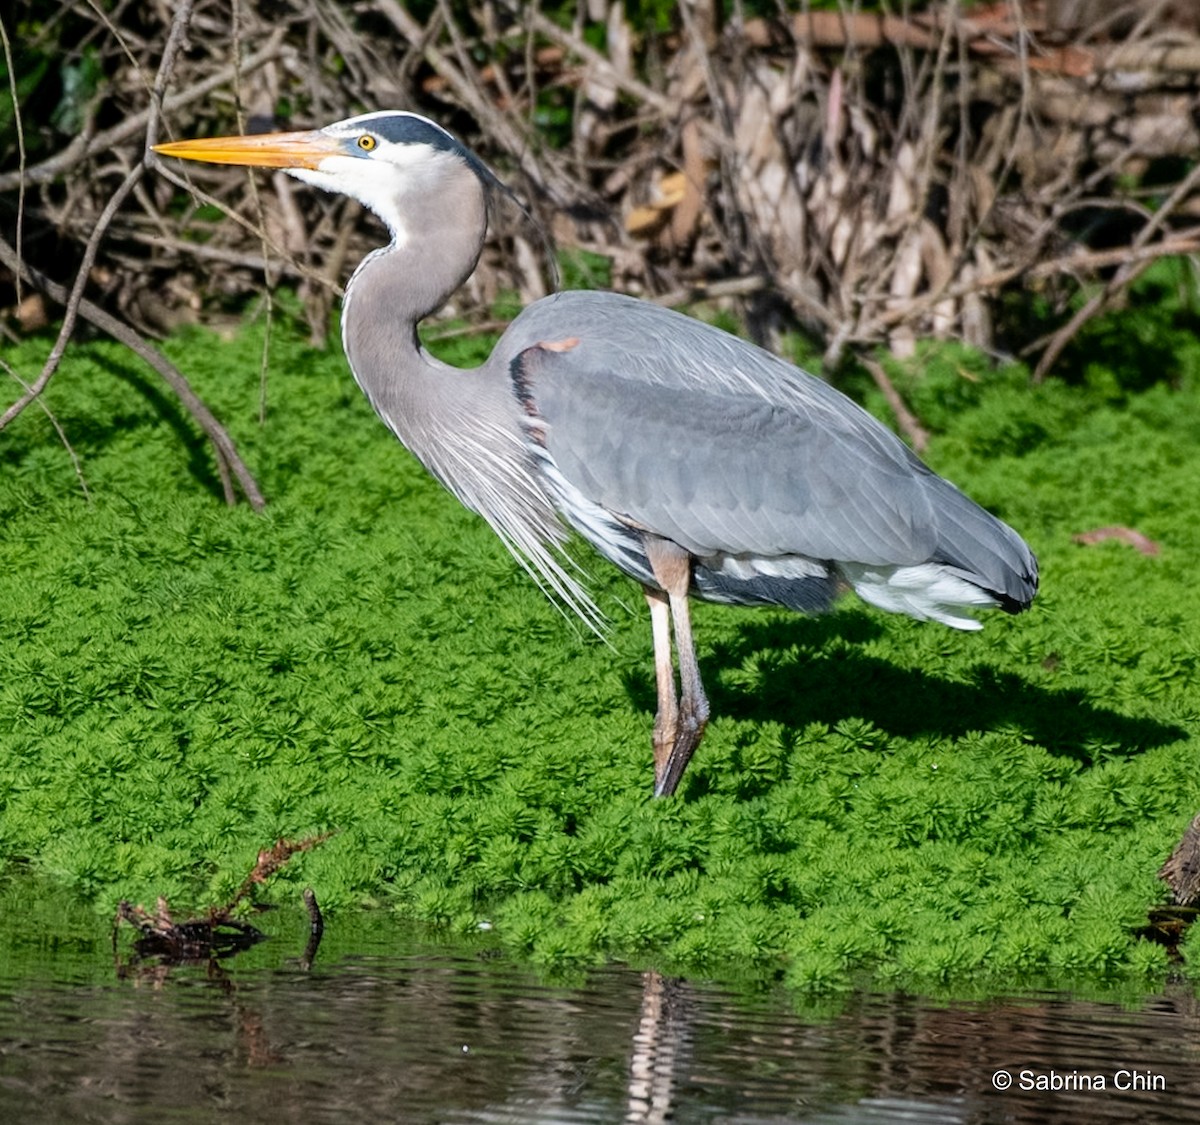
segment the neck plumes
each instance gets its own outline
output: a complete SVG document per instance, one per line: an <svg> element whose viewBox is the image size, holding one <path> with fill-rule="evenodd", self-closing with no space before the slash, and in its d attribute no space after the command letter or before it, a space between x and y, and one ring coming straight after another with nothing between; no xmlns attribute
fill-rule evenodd
<svg viewBox="0 0 1200 1125"><path fill-rule="evenodd" d="M602 618L589 596L558 558L567 533L542 485L525 441L524 414L512 392L503 340L486 364L465 371L445 365L420 348L415 334L418 321L435 310L467 279L478 257L486 227L485 194L477 175L463 163L458 174L443 179L434 191L389 207L395 236L391 245L367 257L350 281L343 313L343 339L354 375L378 414L425 467L468 508L482 515L543 589L569 606L594 628Z"/></svg>

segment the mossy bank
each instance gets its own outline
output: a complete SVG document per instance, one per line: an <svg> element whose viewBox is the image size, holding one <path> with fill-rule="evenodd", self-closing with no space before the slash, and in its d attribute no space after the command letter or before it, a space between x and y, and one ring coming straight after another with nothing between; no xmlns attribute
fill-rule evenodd
<svg viewBox="0 0 1200 1125"><path fill-rule="evenodd" d="M1132 390L1100 365L1077 384L1030 388L1020 368L995 370L956 348L932 352L911 395L936 436L928 459L1029 539L1042 560L1043 592L1026 616L990 615L983 634L961 634L847 604L828 618L699 606L697 632L715 719L676 799L650 800L651 645L637 588L578 546L612 626L606 642L581 631L549 604L484 526L435 485L369 412L336 350L313 352L279 326L273 331L266 422L258 423L261 332L252 326L230 341L194 332L167 347L230 427L271 501L264 515L223 506L204 443L128 352L100 342L73 348L45 398L83 465L89 502L46 415L32 408L0 436L0 851L87 895L101 908L164 894L180 907L224 900L267 843L337 829L331 841L294 861L270 891L284 897L311 883L328 911L372 903L463 932L487 928L502 945L553 967L624 955L707 972L748 965L814 991L841 987L859 970L885 981L1161 976L1167 954L1134 934L1164 892L1154 874L1200 803L1199 591L1200 383L1186 354L1174 379ZM1082 547L1072 535L1113 524L1134 527L1161 548L1153 557L1117 541ZM32 341L4 357L22 375L37 372L46 344Z"/></svg>

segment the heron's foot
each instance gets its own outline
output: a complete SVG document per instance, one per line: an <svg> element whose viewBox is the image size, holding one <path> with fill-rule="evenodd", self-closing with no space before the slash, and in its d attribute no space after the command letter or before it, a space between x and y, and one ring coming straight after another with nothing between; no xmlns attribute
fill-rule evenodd
<svg viewBox="0 0 1200 1125"><path fill-rule="evenodd" d="M679 720L678 709L673 697L669 698L671 705L667 711L661 708L656 715L653 736L654 762L657 793L659 780L664 774L679 732Z"/></svg>
<svg viewBox="0 0 1200 1125"><path fill-rule="evenodd" d="M709 708L707 700L703 695L689 699L685 697L681 703L677 721L677 729L665 761L659 766L660 747L658 741L659 729L656 721L655 736L655 750L656 772L655 797L673 796L696 748L702 739L709 717Z"/></svg>

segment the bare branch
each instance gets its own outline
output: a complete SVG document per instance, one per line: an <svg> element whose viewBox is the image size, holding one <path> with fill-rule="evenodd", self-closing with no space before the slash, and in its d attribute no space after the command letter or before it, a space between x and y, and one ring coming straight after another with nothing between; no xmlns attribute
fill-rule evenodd
<svg viewBox="0 0 1200 1125"><path fill-rule="evenodd" d="M0 42L2 42L4 59L9 80L10 94L12 100L15 128L18 146L18 172L21 177L19 183L15 242L18 258L21 252L23 236L26 188L24 176L26 161L25 139L21 106L19 101L17 82L10 41L2 18L0 18ZM21 284L18 276L16 283L16 291L17 305L21 304Z"/></svg>
<svg viewBox="0 0 1200 1125"><path fill-rule="evenodd" d="M31 168L0 175L0 191L12 190L22 184L31 185L49 182L77 167L84 161L100 153L109 151L146 129L152 115L171 114L206 97L232 81L236 65L231 64L177 93L164 97L161 104L161 112L150 106L123 119L120 123L90 137L81 135L65 149ZM240 64L243 73L256 69L280 56L287 31L287 27L276 27L263 47Z"/></svg>
<svg viewBox="0 0 1200 1125"><path fill-rule="evenodd" d="M900 429L918 454L924 453L928 445L930 436L928 431L907 406L882 365L874 359L864 356L859 358L859 362L864 366L884 396L895 416Z"/></svg>
<svg viewBox="0 0 1200 1125"><path fill-rule="evenodd" d="M128 172L123 182L109 199L85 246L83 257L67 300L62 324L57 338L39 376L25 391L21 397L0 416L0 430L4 429L35 398L41 394L57 369L73 332L80 302L96 259L100 244L113 218L144 173L150 157L149 138L156 134L162 89L167 82L190 18L194 0L182 0L178 7L160 64L155 86L155 96L149 111L148 124L148 143L143 160Z"/></svg>

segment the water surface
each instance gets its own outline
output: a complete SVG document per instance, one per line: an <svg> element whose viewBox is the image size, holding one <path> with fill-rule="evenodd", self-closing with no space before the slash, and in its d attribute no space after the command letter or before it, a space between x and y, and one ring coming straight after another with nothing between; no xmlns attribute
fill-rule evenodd
<svg viewBox="0 0 1200 1125"><path fill-rule="evenodd" d="M959 1003L894 993L860 992L833 1005L810 1007L781 991L750 992L613 965L558 985L481 946L447 945L381 916L336 918L311 968L302 966L303 918L283 919L274 938L220 967L129 965L128 940L115 958L103 927L76 922L67 940L11 915L0 922L0 1121L69 1122L251 1122L704 1122L757 1123L810 1122L1199 1121L1200 1117L1200 1003L1183 987L1130 1005L1052 993Z"/></svg>

